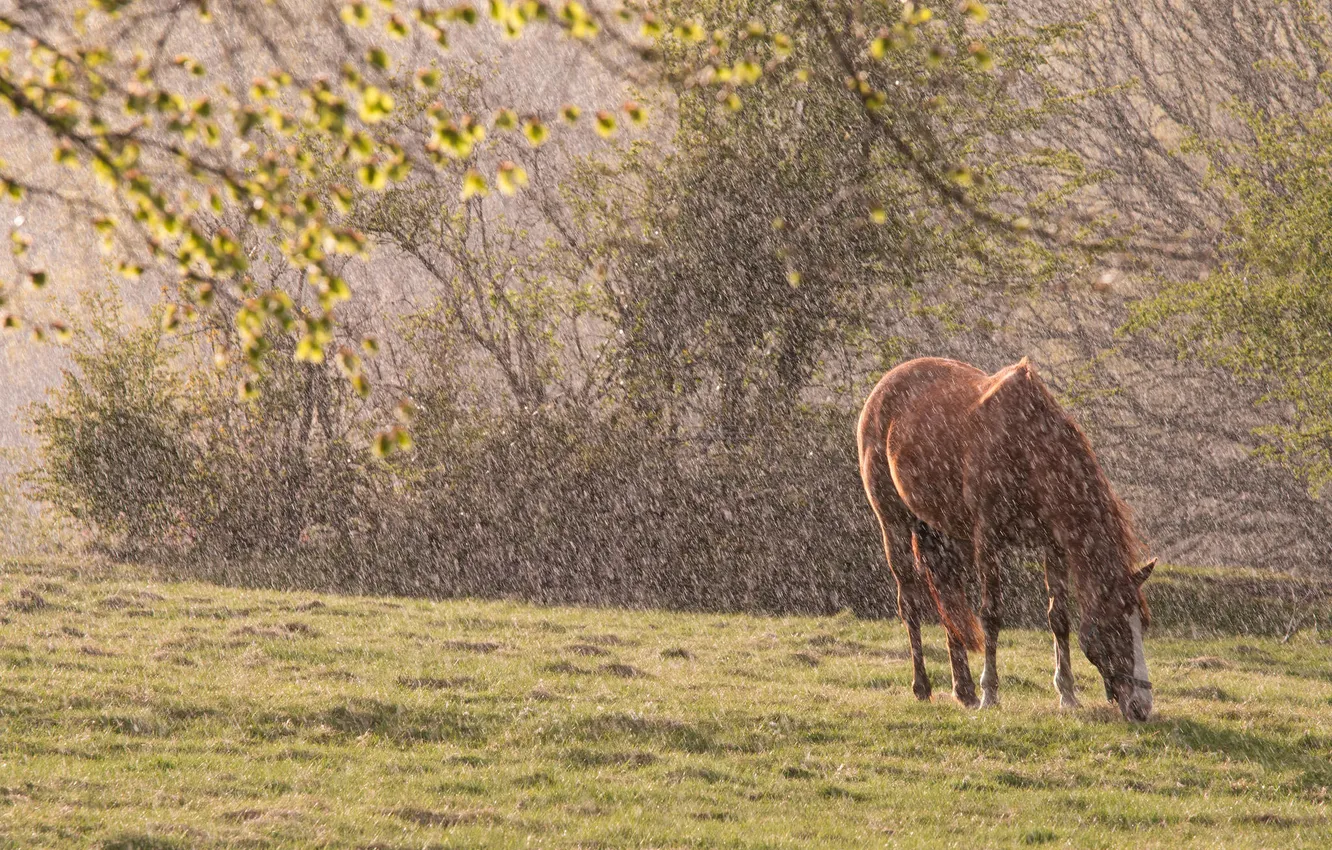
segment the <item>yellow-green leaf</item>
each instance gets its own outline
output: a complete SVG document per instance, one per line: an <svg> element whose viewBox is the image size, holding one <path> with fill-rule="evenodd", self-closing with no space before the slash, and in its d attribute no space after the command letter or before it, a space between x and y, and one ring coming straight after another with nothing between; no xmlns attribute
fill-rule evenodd
<svg viewBox="0 0 1332 850"><path fill-rule="evenodd" d="M391 432L397 449L403 451L409 451L413 446L413 440L410 433L406 428L400 427L394 427Z"/></svg>
<svg viewBox="0 0 1332 850"><path fill-rule="evenodd" d="M323 361L324 357L324 353L321 345L310 335L306 335L300 339L296 346L295 357L298 360L313 363L319 363Z"/></svg>
<svg viewBox="0 0 1332 850"><path fill-rule="evenodd" d="M500 162L497 173L497 185L502 194L510 196L514 195L520 187L528 185L528 175L522 167L511 161Z"/></svg>
<svg viewBox="0 0 1332 850"><path fill-rule="evenodd" d="M647 112L645 108L636 102L632 101L628 101L623 105L623 109L626 114L633 123L639 125L643 124L647 119Z"/></svg>
<svg viewBox="0 0 1332 850"><path fill-rule="evenodd" d="M706 33L703 27L696 21L690 20L677 25L674 29L674 35L683 42L690 43L697 43L702 41L706 37Z"/></svg>
<svg viewBox="0 0 1332 850"><path fill-rule="evenodd" d="M990 70L993 66L993 57L987 47L982 43L977 41L971 43L968 47L970 58L981 70L986 71Z"/></svg>
<svg viewBox="0 0 1332 850"><path fill-rule="evenodd" d="M462 200L466 201L473 197L485 197L488 193L488 188L484 176L475 169L469 169L464 176L460 196Z"/></svg>
<svg viewBox="0 0 1332 850"><path fill-rule="evenodd" d="M528 117L523 124L523 132L529 143L534 147L538 147L546 141L549 136L549 130L547 126L536 117Z"/></svg>
<svg viewBox="0 0 1332 850"><path fill-rule="evenodd" d="M374 86L368 86L361 92L361 104L359 112L361 118L368 123L375 123L388 116L394 108L394 102L393 97Z"/></svg>
<svg viewBox="0 0 1332 850"><path fill-rule="evenodd" d="M334 206L342 213L349 213L352 208L354 197L350 189L339 184L332 187L332 193Z"/></svg>
<svg viewBox="0 0 1332 850"><path fill-rule="evenodd" d="M363 27L369 25L371 13L368 4L359 0L344 6L341 11L341 18L346 24Z"/></svg>

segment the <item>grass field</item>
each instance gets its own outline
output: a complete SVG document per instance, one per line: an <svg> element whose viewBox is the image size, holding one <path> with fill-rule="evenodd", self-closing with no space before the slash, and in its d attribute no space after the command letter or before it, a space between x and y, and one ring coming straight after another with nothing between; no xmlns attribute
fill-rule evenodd
<svg viewBox="0 0 1332 850"><path fill-rule="evenodd" d="M1332 844L1332 648L1305 631L1290 639L1149 637L1158 718L1130 727L1098 699L1099 683L1080 654L1074 662L1087 708L1070 714L1057 711L1046 634L1010 630L1001 649L1002 710L965 712L945 698L919 705L911 696L903 630L894 622L677 614L289 594L157 581L131 568L10 563L0 586L0 847L142 848L275 847L861 847L865 846L1326 847ZM941 634L927 633L937 692L948 689Z"/></svg>

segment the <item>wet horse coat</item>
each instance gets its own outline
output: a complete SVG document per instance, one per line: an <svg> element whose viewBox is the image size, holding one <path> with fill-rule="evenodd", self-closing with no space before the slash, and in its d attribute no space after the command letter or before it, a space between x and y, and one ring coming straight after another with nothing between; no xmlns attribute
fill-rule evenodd
<svg viewBox="0 0 1332 850"><path fill-rule="evenodd" d="M1142 637L1148 614L1140 589L1153 565L1134 572L1133 565L1140 548L1122 502L1115 496L1086 439L1025 360L991 376L963 362L924 357L900 365L884 376L870 395L861 414L858 431L861 472L867 495L881 525L888 562L898 585L899 612L908 630L914 667L913 691L924 700L931 694L919 633L920 618L932 600L945 624L956 699L969 706L977 703L966 651L985 649L981 706L996 705L998 700L997 643L1001 598L1000 559L1015 547L1036 549L1044 555L1050 602L1049 620L1055 643L1055 682L1063 706L1077 705L1069 657L1068 582L1072 579L1079 607L1079 644L1102 675L1107 691L1129 719L1144 720L1152 708ZM982 590L979 622L967 599L967 583L978 578Z"/></svg>

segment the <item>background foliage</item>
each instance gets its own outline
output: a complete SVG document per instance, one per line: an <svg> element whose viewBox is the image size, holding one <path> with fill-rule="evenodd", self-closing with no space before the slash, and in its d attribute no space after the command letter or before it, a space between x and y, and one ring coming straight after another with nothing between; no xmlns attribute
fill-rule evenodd
<svg viewBox="0 0 1332 850"><path fill-rule="evenodd" d="M93 10L86 30L48 31L37 13L6 19L29 52L5 65L9 105L50 141L55 168L99 171L109 188L86 213L110 243L110 266L167 281L168 304L144 323L121 316L108 300L89 327L35 323L37 332L75 336L65 384L33 410L41 461L29 476L37 494L90 525L104 546L260 582L690 607L889 611L878 541L861 496L850 436L861 398L882 370L914 353L998 354L998 324L1027 309L1049 334L1064 326L1057 297L1106 257L1180 256L1125 226L1124 176L1068 129L1104 103L1120 109L1135 87L1069 73L1123 17L1072 11L1037 21L978 4L768 3L721 0L636 7L623 19L575 4L491 4L497 31L551 28L612 72L619 109L520 100L508 82L507 57L463 5L421 13L322 5L311 25L339 36L297 62L283 43L260 49L277 70L208 100L215 73L186 54L135 59L112 7ZM1301 93L1268 112L1240 105L1241 133L1199 124L1183 157L1211 159L1215 218L1232 217L1222 273L1170 288L1138 310L1132 329L1171 327L1184 355L1223 365L1263 386L1280 403L1267 447L1316 488L1327 478L1326 352L1320 335L1326 116ZM1118 396L1122 383L1082 315L1060 341L1076 352L1059 388L1080 404ZM45 276L16 230L12 325ZM1273 67L1253 91L1302 91L1304 71ZM295 6L230 9L254 33ZM26 203L56 190L10 169L7 186ZM1319 56L1316 15L1301 4L1295 33ZM144 2L134 13L163 26L180 21L176 7ZM1157 184L1182 197L1190 165L1173 164ZM448 54L423 38L440 29L470 33ZM89 54L99 37L116 49Z"/></svg>

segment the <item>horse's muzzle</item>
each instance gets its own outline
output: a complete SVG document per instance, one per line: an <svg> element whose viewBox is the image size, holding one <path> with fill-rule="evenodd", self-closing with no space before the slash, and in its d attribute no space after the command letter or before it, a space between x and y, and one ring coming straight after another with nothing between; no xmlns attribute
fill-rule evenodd
<svg viewBox="0 0 1332 850"><path fill-rule="evenodd" d="M1108 700L1117 703L1125 719L1131 722L1143 722L1149 718L1153 709L1153 695L1150 682L1127 676L1122 677L1103 677Z"/></svg>

